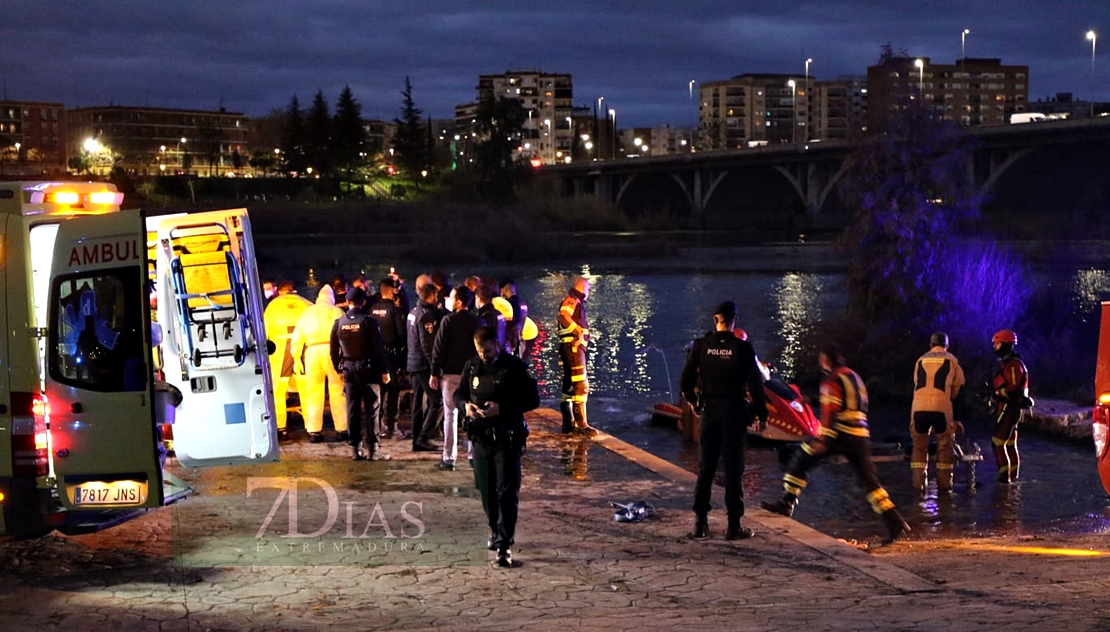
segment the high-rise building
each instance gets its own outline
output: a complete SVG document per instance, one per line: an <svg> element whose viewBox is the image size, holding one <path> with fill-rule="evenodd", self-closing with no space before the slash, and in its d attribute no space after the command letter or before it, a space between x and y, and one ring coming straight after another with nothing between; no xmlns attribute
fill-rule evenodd
<svg viewBox="0 0 1110 632"><path fill-rule="evenodd" d="M519 155L522 160L538 160L545 164L565 163L571 157L575 132L574 123L572 78L570 74L550 73L526 70L479 76L476 103L456 106L456 131L460 136L469 135L473 130L473 119L481 102L497 98L506 98L518 100L526 114L524 124Z"/></svg>
<svg viewBox="0 0 1110 632"><path fill-rule="evenodd" d="M65 173L67 158L66 146L67 120L63 103L54 103L0 100L0 174L33 176Z"/></svg>
<svg viewBox="0 0 1110 632"><path fill-rule="evenodd" d="M809 110L812 114L809 139L825 140L854 138L866 130L866 116L868 104L868 89L865 77L851 76L842 76L833 81L818 81L813 83Z"/></svg>
<svg viewBox="0 0 1110 632"><path fill-rule="evenodd" d="M805 141L807 134L807 108L798 106L808 102L809 92L802 76L778 74L742 74L726 80L705 82L700 85L699 123L697 150L734 149L760 145ZM810 85L815 78L809 77Z"/></svg>
<svg viewBox="0 0 1110 632"><path fill-rule="evenodd" d="M67 112L69 124L68 144L71 152L86 151L86 143L93 140L96 151L111 155L110 163L137 175L185 173L197 175L218 176L249 169L249 120L243 113L224 111L205 111L121 106L105 106L74 109Z"/></svg>
<svg viewBox="0 0 1110 632"><path fill-rule="evenodd" d="M934 64L929 57L915 58L896 56L868 68L868 109L869 129L881 129L890 113L915 102L936 110L946 119L968 126L1006 124L1013 113L1026 111L1028 99L1029 67L1024 65L1003 65L998 58L962 58L951 64Z"/></svg>

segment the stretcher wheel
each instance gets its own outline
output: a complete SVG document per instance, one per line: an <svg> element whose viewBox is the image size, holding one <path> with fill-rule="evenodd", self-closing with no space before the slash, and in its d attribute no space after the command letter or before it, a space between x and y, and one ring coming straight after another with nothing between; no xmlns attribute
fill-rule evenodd
<svg viewBox="0 0 1110 632"><path fill-rule="evenodd" d="M194 366L198 368L202 365L202 353L200 349L195 349L192 356L192 361Z"/></svg>
<svg viewBox="0 0 1110 632"><path fill-rule="evenodd" d="M244 359L244 352L243 348L239 345L235 345L233 355L234 361L238 364L242 363Z"/></svg>

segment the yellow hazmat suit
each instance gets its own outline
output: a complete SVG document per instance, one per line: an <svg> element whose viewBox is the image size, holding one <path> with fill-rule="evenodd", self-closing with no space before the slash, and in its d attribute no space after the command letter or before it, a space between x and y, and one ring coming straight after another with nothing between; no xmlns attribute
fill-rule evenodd
<svg viewBox="0 0 1110 632"><path fill-rule="evenodd" d="M323 425L324 397L326 385L333 423L337 432L348 431L347 407L341 378L333 366L330 357L330 335L335 320L343 316L343 311L335 305L334 294L329 286L324 286L320 291L316 303L304 310L294 330L291 343L291 350L294 360L296 373L304 375L303 379L298 378L298 388L306 430L311 434L321 432Z"/></svg>
<svg viewBox="0 0 1110 632"><path fill-rule="evenodd" d="M278 430L285 430L287 423L287 395L289 387L289 380L294 371L293 357L290 350L290 345L293 332L304 310L313 304L307 299L297 294L285 294L275 297L266 307L264 313L264 321L268 339L274 342L276 350L270 362L274 392L275 411Z"/></svg>

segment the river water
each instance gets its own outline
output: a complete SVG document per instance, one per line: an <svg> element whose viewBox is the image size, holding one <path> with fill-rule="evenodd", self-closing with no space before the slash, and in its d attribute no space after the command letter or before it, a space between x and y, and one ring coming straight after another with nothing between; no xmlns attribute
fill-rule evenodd
<svg viewBox="0 0 1110 632"><path fill-rule="evenodd" d="M802 266L803 271L739 269L732 265L699 265L696 270L677 270L669 263L617 261L577 267L493 266L445 270L456 283L472 273L484 277L512 276L541 333L532 368L541 385L546 404L557 407L560 373L554 341L546 334L554 329L556 311L569 283L580 273L589 277L593 285L588 304L591 334L589 365L591 392L588 407L591 423L624 440L695 472L698 452L672 428L652 426L648 410L654 402L677 400L677 384L688 342L712 328L712 308L724 299L737 301L740 322L763 360L771 361L786 377L802 362L815 362L815 358L802 356L798 344L811 324L843 307L842 274L823 265ZM978 469L979 487L967 489L965 468L957 468L955 494L938 498L934 490L921 499L910 491L908 462L893 454L876 463L882 480L919 539L999 533L1090 532L1110 531L1110 510L1096 473L1093 446L1062 442L1026 433L1022 435L1022 481L1009 487L996 484L988 427L970 427L967 435L988 453ZM872 539L883 531L846 463L827 462L815 470L794 517L836 538ZM782 473L775 444L751 443L744 482L747 501L751 504L780 495ZM1053 272L1074 291L1074 319L1092 319L1100 299L1110 299L1107 270L1077 269ZM908 410L887 410L872 414L872 433L875 440L908 432ZM420 271L398 262L353 264L350 273L362 268L374 278L394 264L410 280ZM307 267L287 263L278 270L262 270L262 275L295 279L303 287ZM588 474L589 454L566 454L568 475ZM325 282L332 271L319 270L316 277ZM315 291L304 286L301 291L313 299ZM885 410L882 402L872 402L873 410Z"/></svg>

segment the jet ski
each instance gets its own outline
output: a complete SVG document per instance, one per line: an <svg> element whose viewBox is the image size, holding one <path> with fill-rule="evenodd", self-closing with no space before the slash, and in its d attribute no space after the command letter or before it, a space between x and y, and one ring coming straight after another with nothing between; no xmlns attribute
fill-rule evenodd
<svg viewBox="0 0 1110 632"><path fill-rule="evenodd" d="M798 442L817 434L820 426L820 421L795 385L789 384L776 376L772 375L764 380L764 393L767 401L768 421L765 428L760 428L757 419L748 429L749 435L772 441ZM686 437L695 441L698 436L699 417L692 407L686 403L685 399L680 397L680 403L659 402L652 406L652 423L670 425L677 425Z"/></svg>

